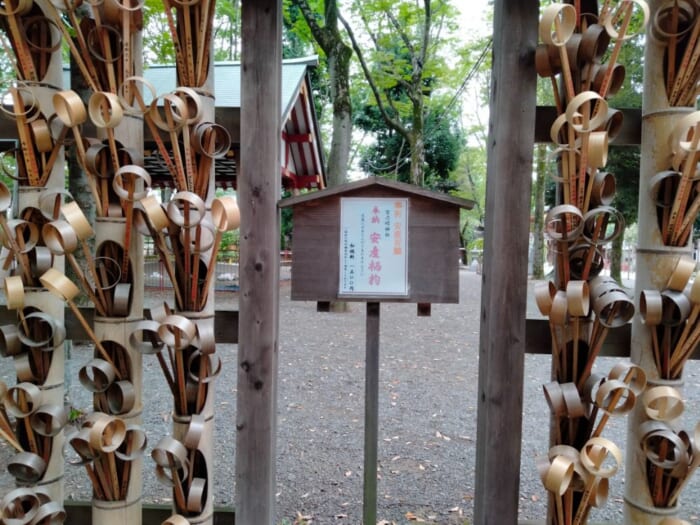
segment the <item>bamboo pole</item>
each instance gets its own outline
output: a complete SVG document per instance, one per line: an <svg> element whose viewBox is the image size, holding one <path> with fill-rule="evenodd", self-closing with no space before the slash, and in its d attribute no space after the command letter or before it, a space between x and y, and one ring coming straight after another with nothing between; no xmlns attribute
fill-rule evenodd
<svg viewBox="0 0 700 525"><path fill-rule="evenodd" d="M640 234L637 253L635 295L639 297L644 289L659 290L664 289L680 258L691 255L689 246L669 247L663 243L663 231L657 220L655 203L651 201L649 192L645 191L654 175L668 168L668 162L672 157L669 140L677 120L689 111L670 107L665 91L664 54L664 45L651 36L651 27L648 27L644 61L643 114L638 226ZM625 470L624 522L628 525L657 525L665 517L674 517L678 509L655 509L647 486L644 455L640 447L639 426L647 419L642 404L638 403L628 417L627 450ZM651 384L658 382L658 373L650 331L643 325L638 315L634 317L632 328L631 361L643 368ZM649 5L652 19L664 2L660 0L650 0Z"/></svg>

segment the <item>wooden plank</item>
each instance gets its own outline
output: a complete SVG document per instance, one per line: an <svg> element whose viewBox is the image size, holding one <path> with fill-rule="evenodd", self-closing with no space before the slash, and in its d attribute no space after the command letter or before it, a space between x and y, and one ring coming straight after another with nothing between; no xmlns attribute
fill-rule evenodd
<svg viewBox="0 0 700 525"><path fill-rule="evenodd" d="M245 0L242 4L242 58L241 106L241 171L238 182L238 200L241 212L240 245L240 321L238 359L236 433L236 522L242 525L272 525L275 519L276 427L279 312L279 214L277 206L280 194L279 173L280 160L281 56L282 0Z"/></svg>
<svg viewBox="0 0 700 525"><path fill-rule="evenodd" d="M303 201L294 207L294 247L295 255L292 265L292 281L291 296L293 300L321 301L326 302L338 300L340 228L340 197L352 197L391 198L408 196L404 189L383 185L361 185L357 187L352 183L353 191L339 193L332 191L324 198ZM455 303L459 301L458 290L459 233L458 229L460 208L422 194L409 193L408 242L408 277L410 285L409 296L404 298L382 297L381 302ZM367 297L357 298L343 298L344 301L366 302Z"/></svg>
<svg viewBox="0 0 700 525"><path fill-rule="evenodd" d="M474 523L478 525L517 523L518 517L522 421L526 302L527 298L527 271L532 161L534 139L535 89L534 51L537 43L539 0L496 0L494 10L493 56L488 147L485 238L482 294L479 363L475 504Z"/></svg>
<svg viewBox="0 0 700 525"><path fill-rule="evenodd" d="M366 306L366 341L365 384L364 454L363 518L363 523L377 523L377 486L378 448L379 392L380 308L381 302L368 302Z"/></svg>

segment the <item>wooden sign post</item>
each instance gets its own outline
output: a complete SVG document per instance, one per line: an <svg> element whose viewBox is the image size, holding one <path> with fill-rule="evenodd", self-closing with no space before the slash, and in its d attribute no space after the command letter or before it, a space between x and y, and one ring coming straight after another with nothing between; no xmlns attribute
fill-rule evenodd
<svg viewBox="0 0 700 525"><path fill-rule="evenodd" d="M320 311L327 311L330 301L366 301L366 342L363 523L376 524L377 483L379 360L380 306L382 302L417 302L419 315L428 315L431 303L456 303L459 299L459 212L461 208L470 209L474 203L425 190L421 188L380 178L370 178L306 195L286 199L280 203L281 207L293 206L294 219L291 299L296 300L316 300Z"/></svg>

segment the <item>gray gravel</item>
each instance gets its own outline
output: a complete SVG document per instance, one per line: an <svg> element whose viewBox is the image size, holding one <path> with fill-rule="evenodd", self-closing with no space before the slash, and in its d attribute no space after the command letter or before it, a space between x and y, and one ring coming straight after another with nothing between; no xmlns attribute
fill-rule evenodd
<svg viewBox="0 0 700 525"><path fill-rule="evenodd" d="M417 318L415 305L382 304L381 329L378 518L397 523L413 523L411 516L433 523L452 525L469 523L473 514L480 293L481 276L465 269L460 272L460 305L433 305L432 317ZM315 303L289 301L289 280L281 283L277 503L278 522L291 525L300 515L315 524L361 524L362 511L365 311L362 303L351 304L351 311L343 314L317 313ZM549 413L540 386L549 380L549 358L542 356L526 356L520 501L521 519L543 519L546 514L546 495L535 470L534 457L547 451ZM235 345L219 345L218 350L224 364L223 371L217 383L215 505L234 505L236 373ZM155 358L144 358L144 425L149 437L149 448L169 432L172 401ZM67 363L67 398L74 407L89 410L91 399L77 381L77 369L89 359L91 348L75 346ZM590 522L621 522L623 471L612 480L610 499L604 509L594 509ZM700 363L691 362L685 375L688 422L700 421ZM144 498L147 502L170 503L171 492L155 480L152 461L145 459ZM91 499L84 470L66 467L66 498L84 501ZM684 492L682 518L700 521L700 480L696 475ZM626 432L626 420L613 420L603 435L623 446ZM226 292L217 294L218 308L236 308L237 294ZM10 384L14 382L11 360L0 360L0 378ZM595 368L605 374L616 360L599 358ZM12 486L4 468L0 477L0 494ZM3 467L9 456L9 446L0 445ZM147 301L162 301L162 294L148 292Z"/></svg>

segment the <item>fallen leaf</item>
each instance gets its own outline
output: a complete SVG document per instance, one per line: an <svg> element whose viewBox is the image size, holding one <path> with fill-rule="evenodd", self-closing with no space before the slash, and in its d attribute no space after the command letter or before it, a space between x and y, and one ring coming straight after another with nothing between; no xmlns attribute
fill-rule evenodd
<svg viewBox="0 0 700 525"><path fill-rule="evenodd" d="M410 521L421 522L425 523L425 520L424 520L413 513L409 511L405 515L406 519Z"/></svg>
<svg viewBox="0 0 700 525"><path fill-rule="evenodd" d="M539 497L538 495L534 494L531 496L531 500L534 502L538 502L540 498Z"/></svg>

